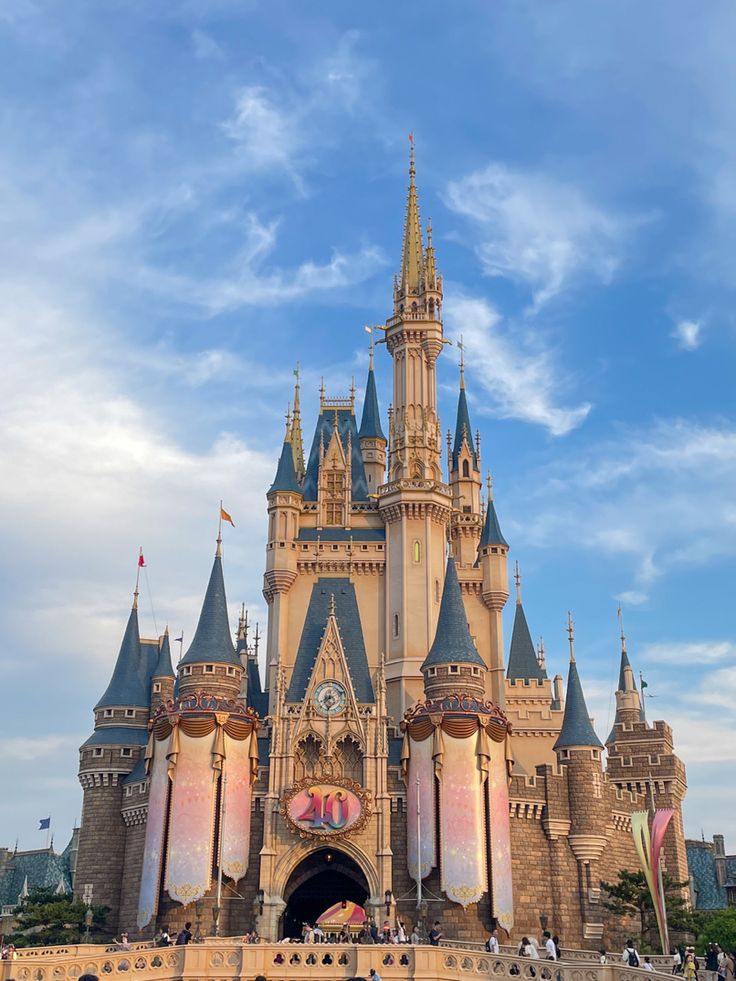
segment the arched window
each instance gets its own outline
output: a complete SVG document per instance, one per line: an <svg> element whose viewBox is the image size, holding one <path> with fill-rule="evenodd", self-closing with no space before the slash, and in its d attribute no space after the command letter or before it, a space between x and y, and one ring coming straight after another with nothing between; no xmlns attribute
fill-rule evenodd
<svg viewBox="0 0 736 981"><path fill-rule="evenodd" d="M415 540L413 543L413 563L417 564L421 563L421 544L419 540Z"/></svg>
<svg viewBox="0 0 736 981"><path fill-rule="evenodd" d="M299 742L295 756L295 775L296 779L302 779L308 777L312 777L316 775L317 767L321 754L322 746L321 741L311 734Z"/></svg>
<svg viewBox="0 0 736 981"><path fill-rule="evenodd" d="M393 637L398 639L399 635L399 614L395 613L393 616Z"/></svg>
<svg viewBox="0 0 736 981"><path fill-rule="evenodd" d="M469 461L467 460L463 460L462 467L462 475L465 479L470 477L469 466Z"/></svg>
<svg viewBox="0 0 736 981"><path fill-rule="evenodd" d="M358 783L362 783L363 775L363 755L359 743L348 735L338 743L335 750L335 758L342 776Z"/></svg>
<svg viewBox="0 0 736 981"><path fill-rule="evenodd" d="M441 598L441 594L440 583L439 579L435 579L435 602L439 603Z"/></svg>

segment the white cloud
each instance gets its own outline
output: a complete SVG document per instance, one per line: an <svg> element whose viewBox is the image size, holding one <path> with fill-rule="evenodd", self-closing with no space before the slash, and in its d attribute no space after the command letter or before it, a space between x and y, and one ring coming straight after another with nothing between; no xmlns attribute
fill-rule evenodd
<svg viewBox="0 0 736 981"><path fill-rule="evenodd" d="M644 662L648 662L685 665L695 665L710 664L730 658L736 658L736 643L726 641L694 642L661 642L646 644L640 650L640 656Z"/></svg>
<svg viewBox="0 0 736 981"><path fill-rule="evenodd" d="M481 236L476 249L486 273L524 283L532 289L535 309L583 278L592 278L608 284L619 267L626 238L629 232L640 219L626 218L606 211L588 199L579 188L541 173L511 169L500 163L492 163L486 169L449 183L446 196L448 206L475 223Z"/></svg>
<svg viewBox="0 0 736 981"><path fill-rule="evenodd" d="M275 167L292 171L296 150L301 144L302 134L292 115L277 104L271 93L263 86L247 86L241 90L237 97L233 116L222 124L224 131L237 146L242 164L249 169L259 169Z"/></svg>
<svg viewBox="0 0 736 981"><path fill-rule="evenodd" d="M687 351L694 351L702 344L702 321L683 320L678 322L671 335L677 342L680 348Z"/></svg>
<svg viewBox="0 0 736 981"><path fill-rule="evenodd" d="M629 588L639 592L669 568L706 563L716 557L736 556L736 509L730 489L736 485L736 429L726 424L708 426L677 419L659 422L648 429L632 430L618 438L597 443L571 457L542 469L530 486L519 490L528 497L527 517L514 528L515 540L543 547L555 546L563 539L579 548L632 559L635 583Z"/></svg>
<svg viewBox="0 0 736 981"><path fill-rule="evenodd" d="M631 606L637 606L644 605L648 600L648 594L639 590L627 590L618 594L615 598L622 603Z"/></svg>
<svg viewBox="0 0 736 981"><path fill-rule="evenodd" d="M551 350L540 346L538 338L534 348L523 338L514 337L510 329L503 326L500 314L483 299L449 295L445 307L445 315L453 336L462 334L468 351L468 363L499 415L508 418L516 418L544 426L554 436L564 435L583 422L592 407L588 402L568 409L558 404L562 374Z"/></svg>
<svg viewBox="0 0 736 981"><path fill-rule="evenodd" d="M40 737L12 737L3 739L3 755L7 761L35 762L56 754L60 750L70 748L74 743L74 739L68 736L55 735Z"/></svg>

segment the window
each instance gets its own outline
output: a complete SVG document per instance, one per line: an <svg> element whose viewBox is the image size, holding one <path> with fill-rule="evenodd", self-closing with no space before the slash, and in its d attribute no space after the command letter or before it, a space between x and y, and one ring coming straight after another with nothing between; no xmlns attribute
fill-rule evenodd
<svg viewBox="0 0 736 981"><path fill-rule="evenodd" d="M125 791L125 796L128 797L132 796L132 794L133 788L130 786L126 786Z"/></svg>
<svg viewBox="0 0 736 981"><path fill-rule="evenodd" d="M132 757L132 748L128 747L123 747L121 750L121 756L124 757L128 758Z"/></svg>
<svg viewBox="0 0 736 981"><path fill-rule="evenodd" d="M449 673L452 674L459 674L459 666L457 665L450 665L449 668Z"/></svg>
<svg viewBox="0 0 736 981"><path fill-rule="evenodd" d="M93 757L102 757L103 753L103 748L101 747L95 747L93 750Z"/></svg>
<svg viewBox="0 0 736 981"><path fill-rule="evenodd" d="M413 543L413 562L418 565L421 561L421 544L419 540L415 540Z"/></svg>
<svg viewBox="0 0 736 981"><path fill-rule="evenodd" d="M311 734L304 739L300 740L295 755L295 774L298 780L307 777L313 777L316 771L317 765L321 755L322 745L321 741Z"/></svg>
<svg viewBox="0 0 736 981"><path fill-rule="evenodd" d="M105 709L103 714L105 718L109 718L113 717L114 713L112 709Z"/></svg>
<svg viewBox="0 0 736 981"><path fill-rule="evenodd" d="M393 637L398 639L399 635L399 617L398 613L393 615Z"/></svg>
<svg viewBox="0 0 736 981"><path fill-rule="evenodd" d="M133 709L127 709L126 708L125 713L126 718L131 718L135 717L135 710Z"/></svg>
<svg viewBox="0 0 736 981"><path fill-rule="evenodd" d="M214 673L214 665L210 664L206 664L203 669L203 673L215 674Z"/></svg>
<svg viewBox="0 0 736 981"><path fill-rule="evenodd" d="M183 675L187 676L191 675L192 671L191 666L184 666L182 670Z"/></svg>
<svg viewBox="0 0 736 981"><path fill-rule="evenodd" d="M153 692L156 693L160 693L161 691L161 683L159 682L154 682L153 685Z"/></svg>
<svg viewBox="0 0 736 981"><path fill-rule="evenodd" d="M467 459L463 460L462 467L462 474L463 478L469 478L470 476L469 467L469 463Z"/></svg>
<svg viewBox="0 0 736 981"><path fill-rule="evenodd" d="M435 602L439 604L441 597L440 583L439 579L435 579Z"/></svg>
<svg viewBox="0 0 736 981"><path fill-rule="evenodd" d="M326 492L327 496L326 507L326 525L339 526L344 524L345 475L342 471L334 470L329 470L326 475Z"/></svg>
<svg viewBox="0 0 736 981"><path fill-rule="evenodd" d="M226 667L226 672L228 676L234 676L235 672L235 668L230 666Z"/></svg>
<svg viewBox="0 0 736 981"><path fill-rule="evenodd" d="M343 526L343 516L344 510L342 504L334 501L328 501L326 507L326 524L329 526Z"/></svg>

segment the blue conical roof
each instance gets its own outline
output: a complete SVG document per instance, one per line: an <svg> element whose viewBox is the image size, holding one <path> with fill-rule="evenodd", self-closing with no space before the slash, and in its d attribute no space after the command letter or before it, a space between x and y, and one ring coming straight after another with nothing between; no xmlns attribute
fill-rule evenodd
<svg viewBox="0 0 736 981"><path fill-rule="evenodd" d="M147 665L141 650L137 609L135 605L131 611L121 645L111 680L105 692L95 707L95 710L117 706L148 707L150 703Z"/></svg>
<svg viewBox="0 0 736 981"><path fill-rule="evenodd" d="M478 458L474 446L465 389L463 384L459 394L457 413L455 435L452 456L452 470L458 470L458 457L464 441L466 441L472 457L474 470L478 470Z"/></svg>
<svg viewBox="0 0 736 981"><path fill-rule="evenodd" d="M507 670L507 678L514 681L523 680L545 680L547 676L546 670L539 665L522 604L517 602Z"/></svg>
<svg viewBox="0 0 736 981"><path fill-rule="evenodd" d="M477 651L470 634L456 570L454 558L448 557L445 579L438 620L434 641L421 669L433 666L463 663L475 664L486 669L485 663Z"/></svg>
<svg viewBox="0 0 736 981"><path fill-rule="evenodd" d="M576 661L570 660L566 698L562 729L554 747L555 750L564 748L583 747L604 748L596 734L589 716L577 668Z"/></svg>
<svg viewBox="0 0 736 981"><path fill-rule="evenodd" d="M199 663L225 663L236 666L241 666L232 641L229 626L221 555L216 554L194 638L184 658L180 661L180 665Z"/></svg>
<svg viewBox="0 0 736 981"><path fill-rule="evenodd" d="M171 655L168 628L164 634L160 649L158 659L152 677L160 678L163 677L175 677L171 662Z"/></svg>
<svg viewBox="0 0 736 981"><path fill-rule="evenodd" d="M294 465L293 449L289 441L285 439L282 449L274 481L268 492L270 494L277 491L287 491L302 494L302 489L298 481Z"/></svg>
<svg viewBox="0 0 736 981"><path fill-rule="evenodd" d="M368 372L363 409L359 433L359 437L386 439L381 427L380 414L374 372L372 366Z"/></svg>
<svg viewBox="0 0 736 981"><path fill-rule="evenodd" d="M508 547L508 544L502 535L493 500L489 498L486 514L485 521L479 545L480 548L490 545L500 545Z"/></svg>

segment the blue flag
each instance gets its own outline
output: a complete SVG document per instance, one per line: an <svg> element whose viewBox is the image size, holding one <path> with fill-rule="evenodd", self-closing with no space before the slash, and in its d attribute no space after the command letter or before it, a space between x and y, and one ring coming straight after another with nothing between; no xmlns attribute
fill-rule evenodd
<svg viewBox="0 0 736 981"><path fill-rule="evenodd" d="M50 829L51 819L49 816L48 818L40 819L39 826L39 830Z"/></svg>

